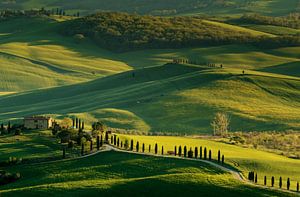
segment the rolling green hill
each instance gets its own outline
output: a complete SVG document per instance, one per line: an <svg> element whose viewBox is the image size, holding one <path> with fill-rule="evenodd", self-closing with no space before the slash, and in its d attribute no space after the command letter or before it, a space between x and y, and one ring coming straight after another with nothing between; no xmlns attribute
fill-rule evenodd
<svg viewBox="0 0 300 197"><path fill-rule="evenodd" d="M2 121L15 118L20 118L26 115L41 114L53 114L70 115L75 114L89 121L102 120L112 127L135 130L142 132L159 131L195 134L196 133L211 133L210 123L215 112L222 111L230 113L232 125L231 129L244 131L253 130L270 130L299 129L299 101L300 80L296 77L246 70L246 74L242 76L242 70L228 68L222 69L188 65L167 64L163 66L151 67L123 73L84 83L56 88L28 92L0 97L0 117Z"/></svg>
<svg viewBox="0 0 300 197"><path fill-rule="evenodd" d="M101 153L87 158L67 161L61 161L53 163L11 167L7 169L12 172L16 171L22 173L22 179L14 183L1 187L1 193L5 196L15 196L20 195L24 196L41 195L74 195L78 196L95 195L99 194L113 196L128 196L132 195L153 196L168 195L176 193L176 196L186 195L191 196L196 193L208 196L217 196L221 195L226 196L292 196L292 194L269 190L256 188L242 183L234 179L231 174L226 173L204 163L200 164L198 162L138 155L133 155L125 153L110 152L106 153Z"/></svg>
<svg viewBox="0 0 300 197"><path fill-rule="evenodd" d="M13 1L9 0L0 0L0 8L4 9L8 8L13 9L28 9L45 7L48 8L62 8L71 13L79 11L84 14L91 13L97 11L119 11L144 14L169 15L182 14L210 14L227 15L229 16L242 14L246 12L257 12L270 15L285 15L291 12L295 12L299 11L299 0L272 0L268 1L254 0L235 0L225 1L213 0L209 1L203 0L187 0L183 1L177 0L141 0L137 1L133 0L85 0L87 1L73 0L72 2L64 0L20 0Z"/></svg>

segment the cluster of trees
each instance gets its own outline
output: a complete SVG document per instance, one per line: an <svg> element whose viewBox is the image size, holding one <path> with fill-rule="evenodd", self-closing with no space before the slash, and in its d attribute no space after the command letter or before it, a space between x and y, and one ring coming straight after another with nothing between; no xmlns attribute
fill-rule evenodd
<svg viewBox="0 0 300 197"><path fill-rule="evenodd" d="M176 48L196 46L219 45L223 44L242 43L253 41L254 37L249 33L232 30L208 23L196 17L172 17L168 18L164 17L145 16L133 15L122 13L98 13L96 14L66 22L61 31L64 35L73 36L77 34L81 34L91 38L101 46L108 49L118 51L123 51L150 48Z"/></svg>
<svg viewBox="0 0 300 197"><path fill-rule="evenodd" d="M256 173L252 171L248 173L248 180L254 182L254 183L258 183L258 177L257 173ZM286 189L289 190L291 186L290 178L287 178L286 185ZM283 180L281 176L279 179L278 185L280 189L281 188L283 187ZM274 187L275 183L275 179L273 175L271 178L271 187ZM266 187L267 183L267 176L264 176L264 184ZM299 182L297 182L296 187L296 191L299 192Z"/></svg>
<svg viewBox="0 0 300 197"><path fill-rule="evenodd" d="M133 15L122 13L99 13L81 18L65 22L60 31L63 35L70 36L80 35L91 38L102 47L115 51L126 51L142 49L161 48L175 48L190 47L209 46L229 44L250 44L261 47L275 47L300 45L299 36L277 37L273 38L265 36L256 36L249 33L223 27L219 25L208 23L204 20L198 17L163 17L147 16Z"/></svg>
<svg viewBox="0 0 300 197"><path fill-rule="evenodd" d="M221 112L217 112L215 116L211 124L211 125L213 129L213 135L218 136L223 136L227 135L227 134L229 130L230 120L227 114Z"/></svg>
<svg viewBox="0 0 300 197"><path fill-rule="evenodd" d="M256 24L267 25L281 26L285 27L296 28L294 29L300 28L300 14L298 13L292 13L287 16L275 17L269 16L265 16L258 14L247 14L243 15L240 19L241 22L246 23Z"/></svg>
<svg viewBox="0 0 300 197"><path fill-rule="evenodd" d="M172 62L174 64L188 64L201 65L205 65L209 67L212 67L217 68L215 67L223 68L223 64L218 65L214 63L208 62L203 62L195 60L193 60L186 58L181 58L177 59L173 59Z"/></svg>
<svg viewBox="0 0 300 197"><path fill-rule="evenodd" d="M16 181L21 178L21 177L20 173L11 173L1 170L0 173L0 186L3 185L11 183Z"/></svg>
<svg viewBox="0 0 300 197"><path fill-rule="evenodd" d="M21 135L21 134L24 129L24 125L20 124L12 124L10 123L12 122L8 121L7 125L5 125L2 123L1 122L0 129L0 135L4 135L13 133L15 135Z"/></svg>
<svg viewBox="0 0 300 197"><path fill-rule="evenodd" d="M26 17L43 16L49 16L54 15L65 16L69 16L71 15L67 14L65 10L59 8L53 9L48 10L44 8L40 8L42 9L21 10L14 10L8 9L4 10L0 10L0 19L5 19L15 17ZM71 16L79 17L81 13L77 12Z"/></svg>

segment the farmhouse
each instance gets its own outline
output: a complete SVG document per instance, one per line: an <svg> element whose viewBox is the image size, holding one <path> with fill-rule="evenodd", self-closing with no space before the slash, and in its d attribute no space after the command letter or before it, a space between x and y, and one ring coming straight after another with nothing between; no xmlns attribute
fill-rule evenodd
<svg viewBox="0 0 300 197"><path fill-rule="evenodd" d="M33 116L31 117L25 117L24 120L24 127L28 129L47 129L51 128L53 123L53 119L49 117L39 116Z"/></svg>

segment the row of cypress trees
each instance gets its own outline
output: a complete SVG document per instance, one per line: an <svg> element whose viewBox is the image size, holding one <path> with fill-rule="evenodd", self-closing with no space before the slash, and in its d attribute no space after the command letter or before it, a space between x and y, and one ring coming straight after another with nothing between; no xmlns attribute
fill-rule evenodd
<svg viewBox="0 0 300 197"><path fill-rule="evenodd" d="M256 173L252 171L248 173L248 180L249 180L255 183L258 183L258 177L257 173ZM286 189L289 190L290 190L291 185L290 178L287 178L286 185ZM279 179L279 183L278 184L279 188L282 188L283 184L283 180L281 176ZM274 187L275 183L275 178L273 175L271 178L271 187ZM267 176L264 176L264 185L267 186ZM297 182L296 187L296 191L299 192L299 182Z"/></svg>
<svg viewBox="0 0 300 197"><path fill-rule="evenodd" d="M73 118L72 120L72 124L73 128L78 129L84 130L85 126L85 125L84 121L78 118Z"/></svg>

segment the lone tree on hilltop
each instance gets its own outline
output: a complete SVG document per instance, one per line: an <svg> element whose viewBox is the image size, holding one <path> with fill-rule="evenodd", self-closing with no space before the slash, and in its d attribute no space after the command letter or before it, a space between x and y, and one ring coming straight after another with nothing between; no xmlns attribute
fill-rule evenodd
<svg viewBox="0 0 300 197"><path fill-rule="evenodd" d="M217 112L215 116L211 124L211 125L213 129L213 135L218 136L226 135L229 129L229 127L230 121L228 115L224 114L226 113Z"/></svg>

